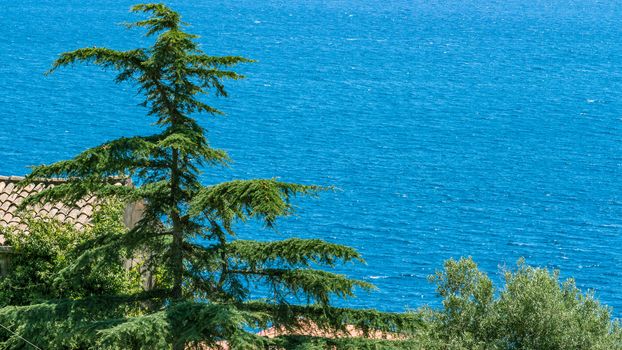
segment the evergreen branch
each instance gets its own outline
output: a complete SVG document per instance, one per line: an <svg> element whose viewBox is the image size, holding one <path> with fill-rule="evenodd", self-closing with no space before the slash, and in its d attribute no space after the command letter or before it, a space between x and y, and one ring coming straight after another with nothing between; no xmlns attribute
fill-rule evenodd
<svg viewBox="0 0 622 350"><path fill-rule="evenodd" d="M262 348L266 343L266 339L246 330L261 327L266 327L267 315L261 312L256 312L241 310L231 304L212 304L192 302L182 302L174 305L167 311L171 324L177 331L177 339L199 346L218 348L226 341L232 349L253 349Z"/></svg>
<svg viewBox="0 0 622 350"><path fill-rule="evenodd" d="M88 199L90 196L95 195L101 199L107 197L111 197L120 194L126 193L130 191L121 184L111 184L115 179L85 178L87 179L70 179L65 182L58 183L53 186L44 189L39 192L31 194L22 201L19 206L19 210L24 210L28 207L44 203L57 203L61 202L65 205L72 206L76 205L79 201ZM34 181L27 178L24 184Z"/></svg>
<svg viewBox="0 0 622 350"><path fill-rule="evenodd" d="M102 178L107 178L124 175L128 173L138 171L147 167L154 169L162 168L166 165L156 159L165 155L156 146L163 135L153 135L146 137L140 137L122 138L105 143L97 147L87 150L70 160L61 161L48 165L34 167L32 171L27 177L25 183L27 184L33 180L49 178L70 178L95 176Z"/></svg>
<svg viewBox="0 0 622 350"><path fill-rule="evenodd" d="M183 131L168 134L156 144L157 147L162 148L174 149L180 152L180 155L185 156L191 156L196 158L202 162L206 162L213 165L219 164L224 165L228 164L229 158L226 152L222 150L214 149L208 146L202 134L197 135L196 133L189 131Z"/></svg>
<svg viewBox="0 0 622 350"><path fill-rule="evenodd" d="M2 328L11 334L11 336L14 336L19 339L24 341L25 342L29 345L35 348L35 349L42 350L41 348L29 341L29 340L22 337L18 334L12 331L12 330L5 326L1 324L0 323L0 328Z"/></svg>
<svg viewBox="0 0 622 350"><path fill-rule="evenodd" d="M364 262L359 253L352 248L315 239L308 239L292 238L281 241L269 242L261 242L250 240L236 240L230 243L223 241L208 247L195 243L187 243L186 248L187 252L199 261L213 261L216 256L226 260L234 266L243 267L252 270L273 266L307 267L313 264L318 264L333 267L338 263L344 263L352 261ZM224 238L222 230L218 237Z"/></svg>
<svg viewBox="0 0 622 350"><path fill-rule="evenodd" d="M82 62L93 63L101 66L105 68L113 68L121 71L121 75L118 76L117 80L122 81L127 79L142 70L142 65L146 57L145 49L137 49L126 51L120 51L104 48L92 47L94 48L83 48L61 54L59 58L55 61L50 69L45 74L50 74L59 68L65 66L78 62Z"/></svg>
<svg viewBox="0 0 622 350"><path fill-rule="evenodd" d="M362 281L348 278L346 276L325 271L312 269L292 269L266 268L254 270L246 269L239 270L231 269L226 272L230 274L236 274L254 277L258 277L264 280L275 290L279 290L283 288L286 290L315 301L323 305L328 305L330 302L330 297L335 296L342 298L353 297L355 286L364 290L374 290L375 288L372 284Z"/></svg>
<svg viewBox="0 0 622 350"><path fill-rule="evenodd" d="M370 339L359 337L327 337L299 335L283 335L272 339L273 347L281 349L305 349L316 350L329 349L352 350L392 350L415 349L426 349L425 345L420 344L416 339L400 340Z"/></svg>
<svg viewBox="0 0 622 350"><path fill-rule="evenodd" d="M291 198L297 195L315 195L319 192L328 188L317 186L310 186L281 182L274 179L256 179L254 180L237 180L203 188L193 199L190 204L190 215L196 216L202 213L208 217L216 217L220 219L227 230L231 232L231 224L235 219L245 221L250 218L257 218L262 219L267 227L273 227L278 216L292 215L293 208L290 202Z"/></svg>
<svg viewBox="0 0 622 350"><path fill-rule="evenodd" d="M372 309L357 309L332 307L328 308L320 305L293 305L284 303L280 304L274 304L257 301L249 301L238 308L256 312L263 312L271 315L270 322L275 327L282 327L289 331L299 331L301 326L307 326L312 324L319 329L327 333L344 332L349 325L361 332L365 337L377 332L403 336L413 335L423 328L423 319L421 314L417 312L396 313L384 312Z"/></svg>
<svg viewBox="0 0 622 350"><path fill-rule="evenodd" d="M131 7L130 12L136 12L151 13L151 17L149 19L128 24L127 28L138 27L147 27L148 29L146 36L150 36L162 31L167 30L178 30L181 23L181 18L179 14L162 4L139 4Z"/></svg>
<svg viewBox="0 0 622 350"><path fill-rule="evenodd" d="M103 320L114 320L133 310L139 310L143 301L161 297L162 291L157 290L132 295L122 296L94 297L75 300L59 300L38 304L23 306L11 306L0 308L0 323L10 326L15 333L2 343L2 348L13 349L23 349L20 338L25 338L39 344L45 344L46 348L57 349L77 348L82 349L96 348L96 325Z"/></svg>
<svg viewBox="0 0 622 350"><path fill-rule="evenodd" d="M291 266L310 266L310 264L321 264L333 267L339 262L346 262L354 260L361 262L365 262L358 252L352 248L346 246L330 243L317 239L308 239L292 238L281 241L271 242L261 242L250 240L236 240L226 245L225 250L228 256L235 261L244 264L253 270L261 266L287 264Z"/></svg>
<svg viewBox="0 0 622 350"><path fill-rule="evenodd" d="M165 349L173 340L172 331L164 311L134 317L127 319L116 319L100 321L91 326L97 330L97 344L100 348L107 349L139 349L143 350L154 349ZM159 334L155 338L153 334Z"/></svg>
<svg viewBox="0 0 622 350"><path fill-rule="evenodd" d="M216 67L228 67L236 65L240 63L253 63L257 61L239 56L213 56L192 54L188 56L188 61L194 65L198 67L210 69Z"/></svg>

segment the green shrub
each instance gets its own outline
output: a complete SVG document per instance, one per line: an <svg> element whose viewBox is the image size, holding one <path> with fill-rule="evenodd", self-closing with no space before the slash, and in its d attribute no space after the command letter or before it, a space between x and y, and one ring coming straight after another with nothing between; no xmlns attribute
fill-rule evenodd
<svg viewBox="0 0 622 350"><path fill-rule="evenodd" d="M421 348L432 349L539 349L622 349L622 332L618 321L612 321L610 310L595 300L592 293L582 294L571 279L561 282L557 271L551 272L545 269L530 267L520 260L516 270L505 272L505 286L500 290L495 289L491 281L470 258L463 258L457 261L452 259L445 262L444 270L431 277L437 285L437 292L443 299L443 307L438 310L427 308L424 312L427 327L421 336L425 341Z"/></svg>
<svg viewBox="0 0 622 350"><path fill-rule="evenodd" d="M126 229L122 221L122 206L117 203L108 203L94 214L93 226L83 231L76 230L73 226L56 221L25 218L29 228L27 233L16 230L8 230L5 234L8 244L13 247L7 276L0 277L0 307L10 305L27 305L52 299L76 298L136 291L140 288L140 274L137 267L130 270L125 269L122 264L108 263L102 259L98 261L88 261L80 270L80 274L70 278L58 278L70 264L75 264L82 246L97 237L120 234Z"/></svg>
<svg viewBox="0 0 622 350"><path fill-rule="evenodd" d="M319 349L414 349L437 350L558 350L565 349L589 350L622 349L622 330L618 321L612 321L610 309L600 304L591 293L581 293L572 279L561 281L558 272L529 266L520 260L515 270L505 272L505 285L498 290L487 275L479 270L472 258L448 259L441 270L429 279L437 285L437 293L442 299L442 308L425 307L419 311L423 322L413 328L420 327L414 338L401 338L395 341L377 340L312 339L298 336L282 338L282 348ZM123 209L118 205L106 205L94 217L94 226L82 233L58 222L29 220L29 234L9 232L7 238L14 248L11 273L0 280L0 307L8 305L30 305L52 299L74 299L92 296L137 292L140 288L140 275L137 269L128 271L119 264L110 264L110 257L79 262L75 260L86 244L94 244L99 237L122 234L125 229L121 221ZM43 316L59 306L43 303L31 307L42 308ZM67 270L83 272L74 277L65 274ZM94 342L96 335L85 337ZM124 258L124 253L120 250L118 258ZM54 321L56 326L65 324Z"/></svg>

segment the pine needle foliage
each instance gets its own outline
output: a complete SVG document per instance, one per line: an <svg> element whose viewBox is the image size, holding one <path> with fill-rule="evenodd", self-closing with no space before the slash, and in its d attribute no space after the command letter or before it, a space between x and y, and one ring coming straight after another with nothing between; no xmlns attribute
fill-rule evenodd
<svg viewBox="0 0 622 350"><path fill-rule="evenodd" d="M152 349L217 348L226 343L234 349L261 349L275 344L287 348L324 343L316 338L270 339L257 335L257 330L269 327L295 328L301 321L312 322L329 333L353 324L365 331L401 332L412 327L414 316L332 307L333 297L352 297L357 288L373 289L373 285L322 269L349 262L362 262L361 255L351 248L318 240L288 239L277 243L235 239L234 224L258 219L267 228L274 228L278 218L293 214L292 199L297 196L318 194L324 187L282 182L275 179L238 180L205 186L199 181L201 169L229 164L227 152L209 146L204 129L193 116L198 114L217 115L223 113L206 103L208 95L227 97L223 81L244 78L231 69L234 65L253 61L239 56L211 56L204 53L195 40L197 36L186 32L180 15L163 4L139 4L131 11L144 14L147 18L126 26L146 29L146 36L153 38L153 46L122 51L99 47L84 48L61 54L49 72L78 63L92 64L116 72L115 82L132 82L144 100L142 104L159 130L154 135L120 138L87 150L72 159L35 167L23 185L40 178L62 178L68 181L29 197L23 207L42 202L75 202L89 194L104 198L112 196L126 202L144 201L146 208L143 217L134 228L121 235L100 235L82 245L78 262L64 269L63 278L74 279L93 260L119 261L120 255L142 256L145 268L156 274L158 282L153 290L141 293L55 301L0 310L0 322L16 333L0 333L2 348L15 349L25 347L22 337L49 349ZM138 187L114 186L110 178L133 178ZM267 291L263 300L252 300L251 291L257 287Z"/></svg>

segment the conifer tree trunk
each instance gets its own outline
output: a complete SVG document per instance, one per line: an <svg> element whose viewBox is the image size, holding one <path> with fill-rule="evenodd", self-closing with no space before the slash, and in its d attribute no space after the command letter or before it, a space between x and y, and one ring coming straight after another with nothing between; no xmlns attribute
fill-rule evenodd
<svg viewBox="0 0 622 350"><path fill-rule="evenodd" d="M180 167L179 152L176 148L172 148L171 155L171 176L170 180L171 188L171 211L170 215L172 224L172 233L173 239L171 245L171 267L173 278L173 286L171 292L171 298L176 301L182 300L183 296L183 234L184 234L180 216L180 211L178 195L181 191L180 184ZM173 339L173 350L185 350L185 342L176 335L180 333L178 329L172 329ZM175 127L175 118L172 118L172 127Z"/></svg>
<svg viewBox="0 0 622 350"><path fill-rule="evenodd" d="M178 150L172 148L172 155L171 159L172 163L171 170L171 210L172 232L173 239L172 243L171 252L172 255L171 260L173 275L173 286L171 294L174 300L182 300L183 268L183 229L180 217L180 211L177 196L180 191L179 184L179 155Z"/></svg>

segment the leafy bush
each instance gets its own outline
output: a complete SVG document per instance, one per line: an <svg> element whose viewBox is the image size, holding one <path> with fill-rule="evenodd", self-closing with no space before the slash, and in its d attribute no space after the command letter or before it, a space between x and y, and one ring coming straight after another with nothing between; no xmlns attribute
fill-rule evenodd
<svg viewBox="0 0 622 350"><path fill-rule="evenodd" d="M123 208L119 203L108 203L94 214L93 226L83 231L79 231L69 224L63 224L57 221L25 218L29 228L27 233L16 230L8 230L5 234L8 243L13 249L11 256L11 266L7 275L0 278L0 307L8 305L27 305L52 299L76 298L136 291L140 288L140 274L137 267L131 270L125 269L121 263L107 263L103 260L97 261L90 261L81 268L80 274L71 278L59 278L68 266L77 263L78 252L83 245L97 237L120 234L126 229L122 222Z"/></svg>
<svg viewBox="0 0 622 350"><path fill-rule="evenodd" d="M437 284L437 292L443 299L443 306L441 310L425 309L426 328L421 337L425 339L420 348L431 349L573 349L622 349L622 333L619 322L611 320L610 310L595 300L592 293L582 294L572 279L561 282L558 271L551 272L545 269L530 267L520 260L516 270L505 272L505 286L500 290L495 289L491 280L479 270L471 258L463 258L457 261L452 259L445 262L444 270L437 273L430 279Z"/></svg>
<svg viewBox="0 0 622 350"><path fill-rule="evenodd" d="M572 279L561 281L558 272L529 266L520 260L516 269L505 273L505 285L498 290L487 275L479 270L472 258L445 261L444 269L429 278L436 286L443 305L439 308L424 307L413 318L413 329L420 329L412 339L401 335L396 340L332 339L292 335L283 337L274 344L283 349L411 349L441 350L476 349L484 350L589 349L593 350L622 349L622 330L618 321L611 321L610 309L599 304L591 293L583 294L575 285ZM137 271L129 272L115 265L104 269L93 264L77 285L58 282L72 279L57 278L68 265L75 264L75 252L81 244L92 239L95 235L118 234L124 229L120 222L120 208L108 207L96 216L94 228L81 233L55 222L31 222L31 235L8 234L16 249L14 268L8 277L0 281L0 301L5 304L30 304L52 298L73 298L135 291L140 280ZM102 341L111 336L120 337L126 329L120 326L100 334L94 329L70 341L74 348L106 347ZM39 313L45 318L62 308L64 304L50 304L42 303L20 312ZM63 330L68 324L51 317L48 326L53 324L60 333L72 333L69 329ZM71 304L76 323L68 322L76 327L86 315L83 310ZM9 307L0 312L1 318L10 321L20 310ZM23 335L40 333L45 326L37 323L27 327ZM57 343L57 347L67 346L69 339L50 335L49 344ZM147 337L136 348L148 348L152 341L160 341L163 337ZM200 323L213 322L206 319Z"/></svg>

